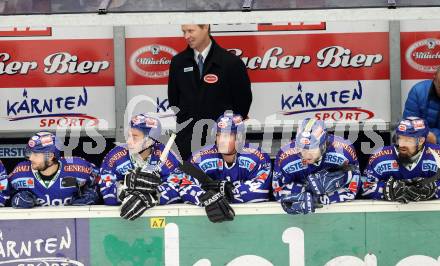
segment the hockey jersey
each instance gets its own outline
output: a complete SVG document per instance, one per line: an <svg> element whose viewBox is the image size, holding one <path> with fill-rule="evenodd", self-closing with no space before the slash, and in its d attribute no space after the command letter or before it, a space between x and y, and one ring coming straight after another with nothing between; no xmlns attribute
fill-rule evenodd
<svg viewBox="0 0 440 266"><path fill-rule="evenodd" d="M327 204L346 201L354 199L360 188L360 174L359 165L356 152L351 142L338 136L328 135L327 139L326 150L322 155L321 160L314 164L303 164L299 150L295 148L295 142L292 141L280 149L275 159L272 185L274 195L276 200L280 201L282 197L293 194L298 194L305 191L305 185L306 177L323 169L337 169L346 165L351 165L355 167L345 186L325 194L323 204Z"/></svg>
<svg viewBox="0 0 440 266"><path fill-rule="evenodd" d="M93 187L95 180L95 173L97 172L94 165L79 157L61 157L59 160L59 167L53 178L49 181L43 180L38 171L32 170L30 161L19 162L14 169L8 178L9 186L7 190L2 193L3 197L11 197L17 192L26 190L31 192L36 196L38 203L36 204L41 206L64 205L70 205L73 196L78 193L78 190L84 187Z"/></svg>
<svg viewBox="0 0 440 266"><path fill-rule="evenodd" d="M248 145L244 145L240 152L236 154L235 161L230 165L226 164L221 155L218 151L216 145L210 145L193 154L190 162L205 173L214 180L221 180L230 181L234 187L234 199L231 203L258 202L268 201L271 181L271 164L268 154L259 149L253 148ZM198 181L189 176L183 179L182 185L188 184L182 188L181 196L184 201L200 205L198 197L204 193Z"/></svg>
<svg viewBox="0 0 440 266"><path fill-rule="evenodd" d="M134 157L129 155L129 150L122 146L117 146L108 153L103 160L100 170L100 177L101 179L99 183L101 193L105 204L108 205L119 205L120 203L117 197L120 184L122 184L125 176L130 169L134 169L138 167L144 167L140 164L148 164L152 166L156 165L160 162L160 157L165 146L161 142L157 142L153 145L151 154L144 162L138 162ZM158 188L160 194L159 201L161 205L178 202L180 199L178 189L179 189L180 179L173 175L174 176L169 175L175 170L178 165L178 161L174 153L170 151L165 163L160 168L160 172L162 183Z"/></svg>
<svg viewBox="0 0 440 266"><path fill-rule="evenodd" d="M384 190L387 180L391 177L409 182L416 180L432 177L436 174L438 168L432 152L433 151L440 155L440 145L426 143L419 158L408 168L398 163L398 154L394 146L385 146L374 153L369 159L369 161L362 178L362 196L372 199L382 199ZM435 198L439 198L440 194L438 190ZM436 181L438 187L440 185L440 181Z"/></svg>

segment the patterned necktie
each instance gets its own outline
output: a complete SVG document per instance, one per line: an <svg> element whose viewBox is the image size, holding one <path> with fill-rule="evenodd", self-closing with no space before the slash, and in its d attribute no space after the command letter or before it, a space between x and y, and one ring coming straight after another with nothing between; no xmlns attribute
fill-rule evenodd
<svg viewBox="0 0 440 266"><path fill-rule="evenodd" d="M198 55L198 60L197 64L199 69L200 78L202 77L203 71L203 55L201 54Z"/></svg>

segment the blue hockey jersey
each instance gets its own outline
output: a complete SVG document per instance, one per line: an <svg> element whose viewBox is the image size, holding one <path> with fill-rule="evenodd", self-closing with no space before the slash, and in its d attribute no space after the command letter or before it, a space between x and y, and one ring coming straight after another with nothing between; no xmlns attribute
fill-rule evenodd
<svg viewBox="0 0 440 266"><path fill-rule="evenodd" d="M362 196L372 199L383 199L384 188L388 179L392 177L396 179L410 182L411 181L422 178L428 178L434 176L438 170L437 165L431 150L440 155L440 145L437 145L426 143L424 148L421 152L421 154L417 161L413 163L410 167L406 167L398 163L398 154L394 146L385 146L374 153L369 159L369 161L362 178ZM436 198L439 198L440 194L437 189ZM440 181L436 180L437 186L440 186Z"/></svg>
<svg viewBox="0 0 440 266"><path fill-rule="evenodd" d="M9 196L7 192L8 190L8 176L5 168L2 162L0 160L0 207L6 206L8 199L9 201Z"/></svg>
<svg viewBox="0 0 440 266"><path fill-rule="evenodd" d="M299 150L295 148L295 142L292 141L281 148L276 157L274 165L272 188L276 200L280 201L282 197L293 194L297 195L305 191L306 187L305 185L306 177L323 169L332 169L341 167L345 165L351 165L355 167L350 178L348 178L345 186L333 191L328 191L324 198L323 204L327 204L346 201L354 199L360 188L360 176L359 165L356 152L351 142L338 136L328 135L326 149L321 160L314 164L307 165L303 164L300 155Z"/></svg>
<svg viewBox="0 0 440 266"><path fill-rule="evenodd" d="M125 176L130 169L134 169L144 165L139 165L134 158L130 156L128 149L121 146L116 146L107 154L103 160L100 170L101 179L99 183L101 193L104 200L104 204L109 205L119 205L120 203L117 197L120 184L122 184ZM160 195L159 201L161 205L178 202L180 199L178 190L180 184L180 180L170 174L175 170L178 165L178 161L174 153L170 151L166 161L160 168L160 172L162 183L158 188ZM160 160L160 156L165 146L161 142L157 142L153 145L151 154L144 163L151 165L157 165Z"/></svg>
<svg viewBox="0 0 440 266"><path fill-rule="evenodd" d="M95 174L97 170L94 169L94 165L79 157L63 157L59 159L59 168L52 180L48 181L44 181L40 176L38 171L32 170L30 161L19 162L14 169L8 178L9 186L7 190L2 193L4 197L11 197L17 192L26 190L31 192L36 196L38 203L36 204L42 206L65 205L70 205L73 196L78 193L78 190L84 187L92 187L95 181Z"/></svg>
<svg viewBox="0 0 440 266"><path fill-rule="evenodd" d="M214 180L221 180L230 181L234 186L234 199L231 203L258 202L267 201L269 198L269 193L271 181L271 165L269 155L258 149L252 148L247 145L236 155L235 162L229 166L223 160L221 153L218 152L216 145L210 145L192 155L191 162L194 166L200 169ZM195 204L200 205L198 197L204 193L198 181L189 176L187 176L182 183L183 187L181 192L181 196L184 201Z"/></svg>

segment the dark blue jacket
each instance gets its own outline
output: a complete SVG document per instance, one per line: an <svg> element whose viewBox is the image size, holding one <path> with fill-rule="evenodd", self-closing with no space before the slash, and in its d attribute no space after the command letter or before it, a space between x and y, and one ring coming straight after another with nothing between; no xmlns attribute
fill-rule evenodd
<svg viewBox="0 0 440 266"><path fill-rule="evenodd" d="M403 114L404 118L411 116L415 116L423 118L427 120L431 132L435 134L437 138L437 144L440 144L440 99L437 95L432 80L426 80L416 83L411 89L409 93L405 104L405 108Z"/></svg>

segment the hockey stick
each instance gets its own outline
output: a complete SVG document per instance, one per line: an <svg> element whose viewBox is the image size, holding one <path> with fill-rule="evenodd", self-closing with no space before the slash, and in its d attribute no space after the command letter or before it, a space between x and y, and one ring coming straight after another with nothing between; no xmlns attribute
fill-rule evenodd
<svg viewBox="0 0 440 266"><path fill-rule="evenodd" d="M194 166L194 165L187 161L183 161L182 159L178 158L177 159L179 163L179 169L183 172L191 176L196 179L202 184L206 184L212 182L214 180L201 170ZM161 156L161 162L165 160L172 145L173 144L176 137L176 133L172 132L171 133L170 137ZM164 159L162 158L164 155Z"/></svg>

